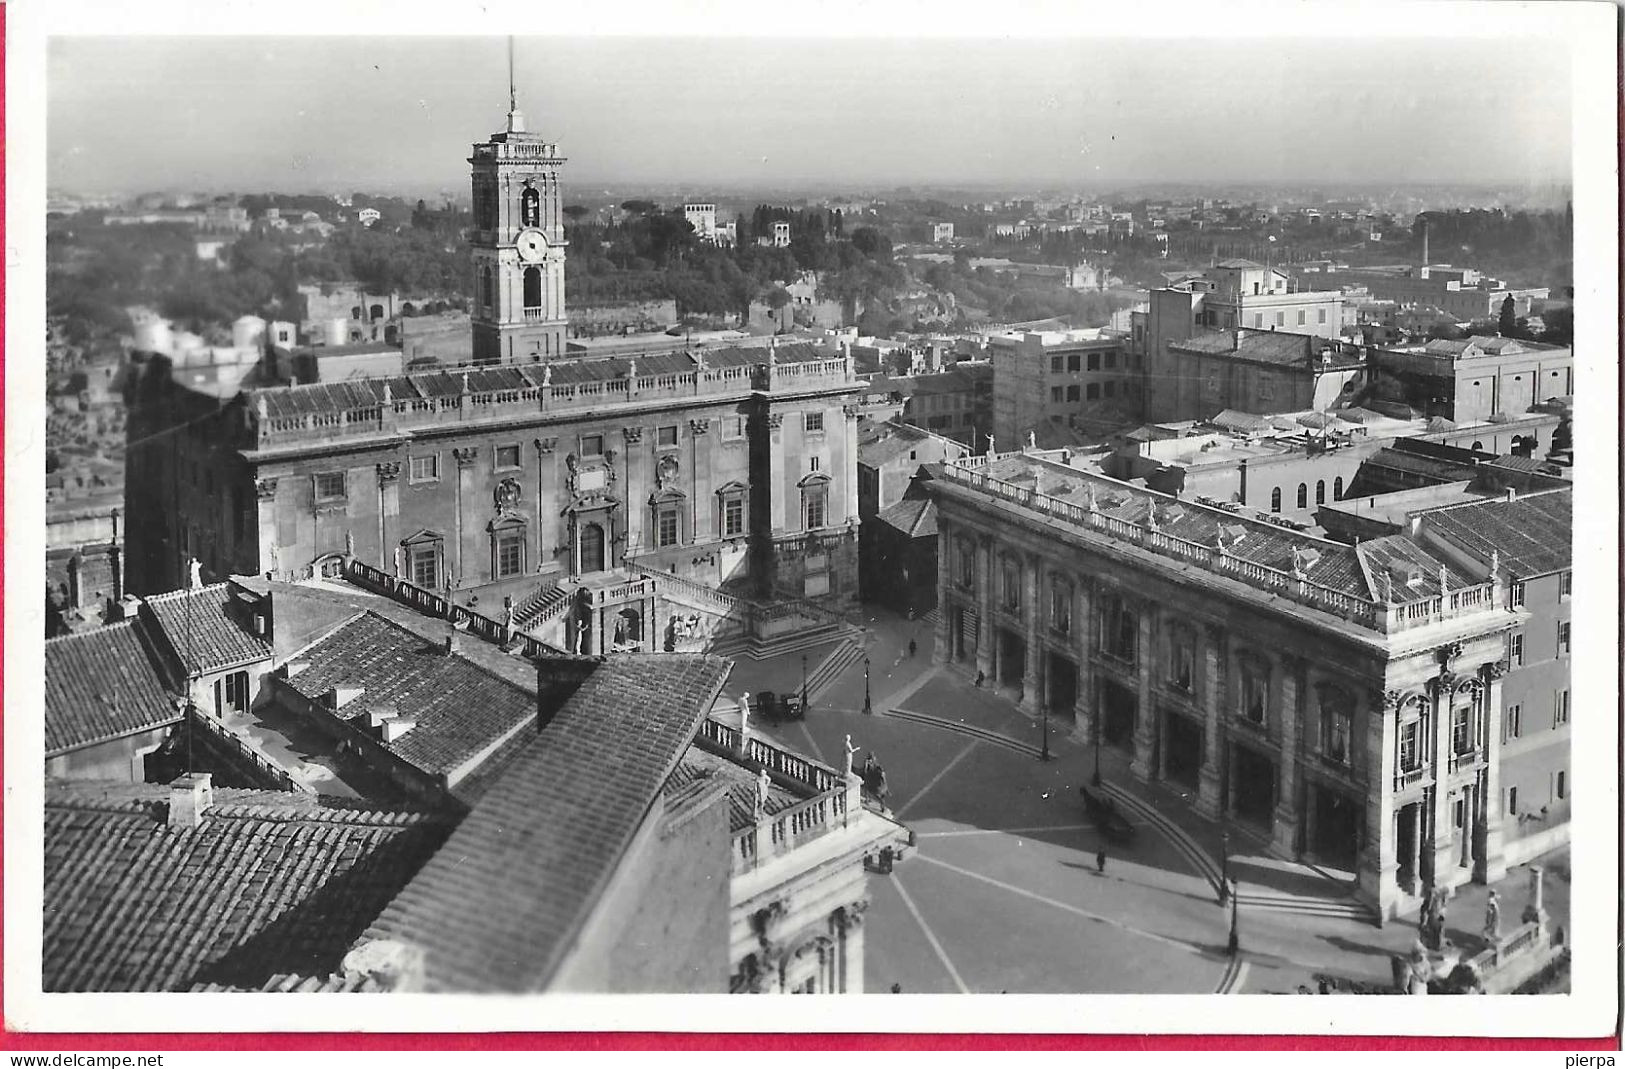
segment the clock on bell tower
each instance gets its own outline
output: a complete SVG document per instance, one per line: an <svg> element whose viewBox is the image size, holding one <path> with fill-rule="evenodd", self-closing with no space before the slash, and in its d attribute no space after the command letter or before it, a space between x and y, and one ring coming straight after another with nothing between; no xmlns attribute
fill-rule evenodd
<svg viewBox="0 0 1625 1069"><path fill-rule="evenodd" d="M565 246L558 175L564 161L555 144L525 130L524 116L517 109L511 89L507 128L471 148L473 227L469 239L474 272L473 359L476 364L523 363L556 358L565 354L564 260Z"/></svg>

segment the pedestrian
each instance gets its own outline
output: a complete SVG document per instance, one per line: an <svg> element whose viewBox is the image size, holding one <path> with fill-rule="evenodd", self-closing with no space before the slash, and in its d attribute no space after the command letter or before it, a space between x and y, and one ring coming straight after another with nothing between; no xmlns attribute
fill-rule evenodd
<svg viewBox="0 0 1625 1069"><path fill-rule="evenodd" d="M894 994L898 994L902 992L902 989L900 983L892 983L890 991Z"/></svg>
<svg viewBox="0 0 1625 1069"><path fill-rule="evenodd" d="M1097 852L1096 864L1097 862L1097 870L1100 874L1104 873L1106 866L1106 852L1102 849Z"/></svg>
<svg viewBox="0 0 1625 1069"><path fill-rule="evenodd" d="M917 649L917 644L915 639L911 638L908 643L908 654L911 659L916 655Z"/></svg>
<svg viewBox="0 0 1625 1069"><path fill-rule="evenodd" d="M978 669L975 679L975 686L979 688L983 686L985 678L984 672Z"/></svg>

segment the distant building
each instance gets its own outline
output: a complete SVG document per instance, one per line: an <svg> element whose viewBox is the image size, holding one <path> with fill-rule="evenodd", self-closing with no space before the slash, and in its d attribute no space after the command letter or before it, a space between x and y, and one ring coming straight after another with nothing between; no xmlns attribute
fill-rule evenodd
<svg viewBox="0 0 1625 1069"><path fill-rule="evenodd" d="M877 422L862 420L859 426L859 511L864 523L861 529L860 575L866 600L883 602L901 611L927 612L936 602L936 552L935 503L913 484L922 467L971 455L971 448L954 440L895 421Z"/></svg>
<svg viewBox="0 0 1625 1069"><path fill-rule="evenodd" d="M1419 347L1373 350L1371 379L1374 397L1408 405L1419 412L1462 424L1490 419L1498 414L1521 415L1543 401L1573 395L1573 353L1571 348L1507 338L1476 335L1462 340L1437 339Z"/></svg>
<svg viewBox="0 0 1625 1069"><path fill-rule="evenodd" d="M683 210L685 219L694 229L696 239L703 243L727 247L733 246L737 239L737 224L733 220L719 225L717 218L717 209L715 203L689 203L684 205Z"/></svg>
<svg viewBox="0 0 1625 1069"><path fill-rule="evenodd" d="M938 222L932 224L932 233L931 238L932 242L937 244L950 243L955 240L955 227L953 223Z"/></svg>
<svg viewBox="0 0 1625 1069"><path fill-rule="evenodd" d="M379 210L369 207L361 209L357 212L357 220L364 226L369 227L378 222L382 218L382 214Z"/></svg>
<svg viewBox="0 0 1625 1069"><path fill-rule="evenodd" d="M986 341L993 370L993 435L1009 448L1017 448L1030 433L1041 433L1046 424L1065 426L1088 406L1120 408L1129 418L1140 409L1141 376L1131 360L1126 337L1097 329L1064 331L1012 331L990 335Z"/></svg>

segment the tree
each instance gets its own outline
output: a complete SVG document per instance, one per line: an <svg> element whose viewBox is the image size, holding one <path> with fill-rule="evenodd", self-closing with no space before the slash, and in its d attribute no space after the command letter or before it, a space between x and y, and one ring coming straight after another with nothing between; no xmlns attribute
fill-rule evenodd
<svg viewBox="0 0 1625 1069"><path fill-rule="evenodd" d="M622 203L620 208L633 215L646 215L655 211L658 207L654 202L642 199L632 199Z"/></svg>
<svg viewBox="0 0 1625 1069"><path fill-rule="evenodd" d="M775 287L766 294L766 302L771 310L777 312L793 299L783 287Z"/></svg>
<svg viewBox="0 0 1625 1069"><path fill-rule="evenodd" d="M1510 338L1517 336L1517 329L1514 297L1509 293L1502 303L1499 316L1498 332L1501 336Z"/></svg>
<svg viewBox="0 0 1625 1069"><path fill-rule="evenodd" d="M577 223L591 211L585 206L577 204L565 205L562 210L564 216L573 223Z"/></svg>

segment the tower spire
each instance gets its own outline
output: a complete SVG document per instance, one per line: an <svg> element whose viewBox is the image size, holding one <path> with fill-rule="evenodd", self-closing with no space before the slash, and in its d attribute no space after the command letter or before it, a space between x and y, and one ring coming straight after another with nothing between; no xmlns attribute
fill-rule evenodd
<svg viewBox="0 0 1625 1069"><path fill-rule="evenodd" d="M508 64L510 99L510 109L508 114L507 131L511 133L525 132L524 115L518 110L517 103L514 64L514 41L511 34L508 38Z"/></svg>

